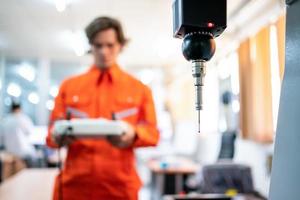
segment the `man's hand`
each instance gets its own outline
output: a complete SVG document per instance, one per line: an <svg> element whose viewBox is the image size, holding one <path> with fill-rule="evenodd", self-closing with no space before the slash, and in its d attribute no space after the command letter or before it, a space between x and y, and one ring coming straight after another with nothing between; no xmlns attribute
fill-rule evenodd
<svg viewBox="0 0 300 200"><path fill-rule="evenodd" d="M55 137L54 140L56 144L60 147L64 146L68 146L76 140L77 139L73 136L58 136L60 137Z"/></svg>
<svg viewBox="0 0 300 200"><path fill-rule="evenodd" d="M136 136L135 130L134 130L133 126L126 122L123 122L126 128L125 129L123 134L119 136L108 136L107 138L110 143L115 146L121 148L126 148L130 146L134 143Z"/></svg>
<svg viewBox="0 0 300 200"><path fill-rule="evenodd" d="M75 137L70 135L54 136L54 135L53 133L52 135L51 140L59 147L68 146L76 140L76 138ZM51 129L52 134L54 130L53 126Z"/></svg>

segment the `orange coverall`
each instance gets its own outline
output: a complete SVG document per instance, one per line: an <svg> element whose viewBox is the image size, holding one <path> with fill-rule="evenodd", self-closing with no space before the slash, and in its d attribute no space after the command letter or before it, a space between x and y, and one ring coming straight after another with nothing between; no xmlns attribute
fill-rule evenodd
<svg viewBox="0 0 300 200"><path fill-rule="evenodd" d="M156 119L153 101L150 89L115 65L103 72L94 66L87 72L64 81L60 88L59 93L55 100L55 106L50 118L50 123L49 130L55 120L61 119L65 119L67 110L69 110L72 118L80 117L112 119L112 114L115 113L116 117L128 122L135 128L136 134L136 139L134 143L131 147L123 149L117 148L113 146L105 139L77 139L69 146L66 160L62 175L62 186L63 200L136 200L138 192L141 186L141 182L137 174L135 166L135 157L133 151L135 147L143 147L156 145L159 139L159 135L156 125ZM58 199L59 181L57 176L55 183L54 194L53 199ZM49 131L47 141L48 146L55 148L56 146L51 137L51 132Z"/></svg>

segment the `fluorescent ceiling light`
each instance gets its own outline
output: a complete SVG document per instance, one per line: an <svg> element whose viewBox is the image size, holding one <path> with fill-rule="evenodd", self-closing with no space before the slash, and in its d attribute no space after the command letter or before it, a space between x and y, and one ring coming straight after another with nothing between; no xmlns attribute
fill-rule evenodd
<svg viewBox="0 0 300 200"><path fill-rule="evenodd" d="M56 10L59 12L64 12L68 6L72 3L79 1L77 0L43 0L49 4L52 4L50 5L55 6Z"/></svg>
<svg viewBox="0 0 300 200"><path fill-rule="evenodd" d="M67 4L66 0L55 0L55 5L58 12L62 12L65 11Z"/></svg>
<svg viewBox="0 0 300 200"><path fill-rule="evenodd" d="M7 88L7 93L12 96L15 97L20 97L22 93L22 91L19 85L15 83L10 83Z"/></svg>
<svg viewBox="0 0 300 200"><path fill-rule="evenodd" d="M28 101L33 104L38 104L40 100L40 99L37 93L35 92L31 92L28 96Z"/></svg>
<svg viewBox="0 0 300 200"><path fill-rule="evenodd" d="M17 69L17 73L22 77L27 80L31 82L34 81L36 74L34 67L28 63L21 63L21 64L16 67L18 67Z"/></svg>

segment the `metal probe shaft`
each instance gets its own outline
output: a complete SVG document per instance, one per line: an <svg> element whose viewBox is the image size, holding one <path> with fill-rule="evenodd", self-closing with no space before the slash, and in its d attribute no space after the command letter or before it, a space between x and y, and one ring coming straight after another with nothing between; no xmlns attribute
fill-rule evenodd
<svg viewBox="0 0 300 200"><path fill-rule="evenodd" d="M200 133L200 110L198 110L198 133Z"/></svg>
<svg viewBox="0 0 300 200"><path fill-rule="evenodd" d="M194 83L196 96L195 101L195 107L198 112L198 131L200 134L200 110L202 110L202 91L204 83L205 71L205 61L198 61L198 60L192 62L192 74L194 78L195 82Z"/></svg>

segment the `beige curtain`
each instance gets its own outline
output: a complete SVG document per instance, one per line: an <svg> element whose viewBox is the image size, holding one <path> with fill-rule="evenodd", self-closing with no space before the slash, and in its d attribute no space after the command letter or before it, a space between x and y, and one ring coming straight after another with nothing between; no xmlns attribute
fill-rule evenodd
<svg viewBox="0 0 300 200"><path fill-rule="evenodd" d="M241 112L240 117L242 134L246 138L253 139L257 141L265 143L272 142L273 136L272 107L271 73L270 62L270 45L269 41L270 33L270 28L266 26L253 37L243 42L238 49L240 70L240 92Z"/></svg>

